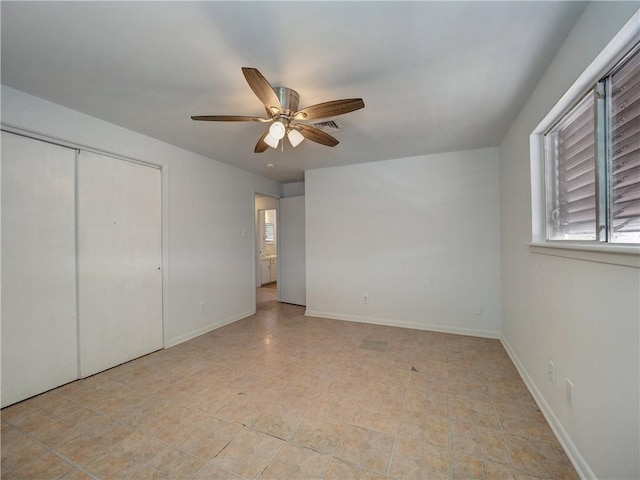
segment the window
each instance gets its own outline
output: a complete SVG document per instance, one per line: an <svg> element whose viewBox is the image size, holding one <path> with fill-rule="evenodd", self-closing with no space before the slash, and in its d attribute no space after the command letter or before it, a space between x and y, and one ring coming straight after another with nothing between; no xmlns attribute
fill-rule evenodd
<svg viewBox="0 0 640 480"><path fill-rule="evenodd" d="M624 244L640 244L640 47L636 46L569 109L562 114L544 133L543 142L545 174L544 178L546 203L545 214L546 240L551 240Z"/></svg>
<svg viewBox="0 0 640 480"><path fill-rule="evenodd" d="M264 237L265 243L274 243L275 241L275 233L274 224L272 223L265 223L265 233Z"/></svg>

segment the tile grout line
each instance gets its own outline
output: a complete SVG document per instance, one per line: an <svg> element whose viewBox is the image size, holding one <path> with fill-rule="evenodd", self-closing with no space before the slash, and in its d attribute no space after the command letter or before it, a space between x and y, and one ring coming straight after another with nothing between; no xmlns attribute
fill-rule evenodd
<svg viewBox="0 0 640 480"><path fill-rule="evenodd" d="M24 480L22 476L17 473L13 468L8 465L4 463L1 464L1 465L8 469L10 474L11 473L15 475L15 476L21 480Z"/></svg>
<svg viewBox="0 0 640 480"><path fill-rule="evenodd" d="M450 480L454 480L454 463L453 442L453 438L451 416L451 410L450 405L451 397L449 387L449 365L448 348L447 350L446 359L446 363L447 397L447 414L448 436L448 448L450 459L450 470L449 474Z"/></svg>
<svg viewBox="0 0 640 480"><path fill-rule="evenodd" d="M23 434L28 438L33 441L46 450L55 455L62 460L77 469L81 471L87 475L94 480L101 480L101 479L83 466L75 462L69 458L65 455L58 451L53 447L49 447L31 434L20 429ZM66 475L71 472L68 472L64 475Z"/></svg>
<svg viewBox="0 0 640 480"><path fill-rule="evenodd" d="M405 407L407 399L409 392L411 381L411 376L412 370L410 369L408 370L409 374L405 383L405 390L403 398L399 421L397 426L390 457L386 473L387 478L391 478L391 469L395 456L399 434L400 428L402 423L402 419L405 411ZM415 349L412 356L415 357ZM411 362L413 364L413 358Z"/></svg>
<svg viewBox="0 0 640 480"><path fill-rule="evenodd" d="M498 422L498 426L503 439L508 456L509 460L509 464L515 473L517 478L520 478L519 470L516 468L512 458L511 449L502 426L502 422L497 410L489 384L488 378L487 380L487 389L494 413ZM484 367L483 372L484 374Z"/></svg>
<svg viewBox="0 0 640 480"><path fill-rule="evenodd" d="M143 428L134 426L116 417L105 414L96 409L86 405L71 397L60 395L75 403L79 406L87 409L123 427L133 429L134 431L163 444L163 448L145 462L137 464L140 466L146 466L158 470L149 463L166 450L172 448L185 454L203 460L205 464L198 472L209 464L208 460L178 447L175 442L168 442L152 434L147 433ZM232 424L243 425L235 422L222 419L213 415L209 415L193 407L183 407L189 410ZM126 437L108 447L107 451L111 450L125 441ZM150 400L157 400L152 397L157 397L158 393L151 395ZM101 456L97 456L90 461L94 461ZM91 477L99 480L100 477L95 477ZM158 418L162 417L165 414L161 414ZM109 381L113 381L110 377Z"/></svg>
<svg viewBox="0 0 640 480"><path fill-rule="evenodd" d="M352 414L349 418L347 422L343 432L336 444L336 446L331 455L332 457L342 461L347 461L347 460L340 458L336 456L338 448L341 444L347 433L351 425L351 422L355 416L361 403L362 399L360 396ZM328 389L331 383L328 383L326 391L330 391ZM337 373L335 373L333 380L337 377ZM352 359L352 356L349 358Z"/></svg>

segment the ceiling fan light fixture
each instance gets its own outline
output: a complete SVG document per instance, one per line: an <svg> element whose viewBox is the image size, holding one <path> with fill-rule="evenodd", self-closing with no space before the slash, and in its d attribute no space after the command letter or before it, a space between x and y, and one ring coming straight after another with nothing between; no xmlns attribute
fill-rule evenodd
<svg viewBox="0 0 640 480"><path fill-rule="evenodd" d="M289 140L291 144L294 148L298 146L304 139L304 137L298 130L291 128L288 133L287 135Z"/></svg>
<svg viewBox="0 0 640 480"><path fill-rule="evenodd" d="M292 146L296 147L305 139L325 146L334 147L340 142L321 128L319 124L312 125L301 122L332 117L352 112L364 108L364 101L360 98L352 98L329 101L320 103L298 110L299 95L296 91L286 87L273 87L256 68L243 67L242 72L250 88L266 109L267 117L228 115L208 115L192 116L192 120L217 122L221 121L232 122L257 122L266 123L273 122L268 130L261 135L254 148L254 153L263 153L270 147L276 150L280 145L280 141L287 135ZM284 153L284 141L282 147Z"/></svg>
<svg viewBox="0 0 640 480"><path fill-rule="evenodd" d="M286 128L284 124L280 121L279 120L274 122L273 123L269 129L269 135L279 140L283 138L284 138L286 132Z"/></svg>
<svg viewBox="0 0 640 480"><path fill-rule="evenodd" d="M264 137L264 142L272 148L276 149L278 146L280 139L275 137L270 133L269 133Z"/></svg>

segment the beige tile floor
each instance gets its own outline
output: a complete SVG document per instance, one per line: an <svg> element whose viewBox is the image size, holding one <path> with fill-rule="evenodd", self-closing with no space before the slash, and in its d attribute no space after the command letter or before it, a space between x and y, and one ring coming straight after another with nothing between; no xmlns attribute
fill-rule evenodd
<svg viewBox="0 0 640 480"><path fill-rule="evenodd" d="M302 307L275 303L276 289L258 289L258 314L171 348L160 351L81 381L77 381L2 410L2 479L238 479L460 479L574 479L578 477L498 340L494 340L306 317Z"/></svg>

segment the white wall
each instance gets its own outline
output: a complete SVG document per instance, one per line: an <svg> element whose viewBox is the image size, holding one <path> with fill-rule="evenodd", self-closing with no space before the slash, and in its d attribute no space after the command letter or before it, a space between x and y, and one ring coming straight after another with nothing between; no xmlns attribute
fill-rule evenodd
<svg viewBox="0 0 640 480"><path fill-rule="evenodd" d="M305 186L304 182L297 182L295 183L291 183L283 184L283 196L285 197L304 196L305 192Z"/></svg>
<svg viewBox="0 0 640 480"><path fill-rule="evenodd" d="M255 294L253 280L253 254L254 190L279 197L283 188L280 184L247 172L29 95L2 85L2 124L23 129L83 146L163 166L163 176L164 312L165 346L176 344L224 324L249 315L255 311ZM199 312L201 302L205 302L205 312Z"/></svg>
<svg viewBox="0 0 640 480"><path fill-rule="evenodd" d="M305 196L295 196L280 199L278 212L280 221L280 227L278 265L278 301L300 305L306 305L306 288L305 221Z"/></svg>
<svg viewBox="0 0 640 480"><path fill-rule="evenodd" d="M305 172L306 214L307 315L496 337L500 330L500 283L498 153L496 147L315 170ZM368 304L363 304L364 294L368 295Z"/></svg>
<svg viewBox="0 0 640 480"><path fill-rule="evenodd" d="M500 170L503 325L503 341L576 464L585 477L632 479L640 477L639 454L639 374L640 274L639 269L531 253L527 244L531 239L531 220L529 135L547 113L610 40L630 18L637 6L636 2L621 3L599 2L590 5L577 23L500 146ZM565 378L570 378L575 385L575 408L570 408L565 400ZM548 360L555 362L557 379L555 385L547 379Z"/></svg>

